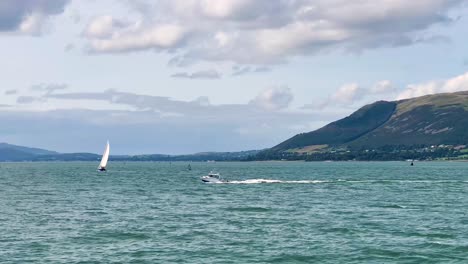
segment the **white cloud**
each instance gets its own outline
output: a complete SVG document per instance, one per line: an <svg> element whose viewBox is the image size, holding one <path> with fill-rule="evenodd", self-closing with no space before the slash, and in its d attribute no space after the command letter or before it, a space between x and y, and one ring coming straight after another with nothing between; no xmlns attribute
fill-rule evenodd
<svg viewBox="0 0 468 264"><path fill-rule="evenodd" d="M272 87L261 92L261 93L249 103L255 106L269 111L274 111L284 109L288 107L293 100L294 97L290 88L284 87Z"/></svg>
<svg viewBox="0 0 468 264"><path fill-rule="evenodd" d="M86 36L90 39L90 46L91 52L124 52L149 49L169 49L176 48L182 41L185 35L185 30L180 26L173 24L159 24L148 27L140 23L129 26L123 26L123 23L116 27L113 19L109 21L104 21L93 29L88 28Z"/></svg>
<svg viewBox="0 0 468 264"><path fill-rule="evenodd" d="M231 17L243 10L247 9L253 5L253 2L248 0L202 0L199 2L201 11L207 16L217 18L226 18Z"/></svg>
<svg viewBox="0 0 468 264"><path fill-rule="evenodd" d="M388 80L384 80L377 83L372 87L369 89L372 94L385 94L392 93L396 91L396 87Z"/></svg>
<svg viewBox="0 0 468 264"><path fill-rule="evenodd" d="M260 30L257 35L255 41L256 45L259 49L259 52L273 56L284 56L292 52L301 53L314 46L329 45L342 41L350 37L350 33L345 29L337 28L325 21L315 21L311 22L298 22L289 24L284 27L276 29L270 29Z"/></svg>
<svg viewBox="0 0 468 264"><path fill-rule="evenodd" d="M430 94L443 93L455 92L460 91L464 91L468 90L468 72L463 74L447 80L439 81L432 81L420 84L412 84L407 86L405 90L400 93L397 97L398 100L411 98Z"/></svg>
<svg viewBox="0 0 468 264"><path fill-rule="evenodd" d="M348 105L353 103L358 100L362 98L363 94L363 90L358 84L354 83L350 84L346 84L340 87L330 98L331 104L335 104Z"/></svg>
<svg viewBox="0 0 468 264"><path fill-rule="evenodd" d="M219 47L224 47L228 45L231 41L232 37L227 34L224 32L217 32L214 37L215 39L218 43Z"/></svg>
<svg viewBox="0 0 468 264"><path fill-rule="evenodd" d="M103 15L105 16L100 16L95 18L90 22L86 28L84 33L87 37L92 38L100 38L111 37L115 30L117 30L120 28L125 26L125 23L117 20L112 17L113 16L107 15Z"/></svg>
<svg viewBox="0 0 468 264"><path fill-rule="evenodd" d="M449 93L461 91L468 91L468 72L461 75L445 80L436 80L418 84L413 84L407 85L405 89L399 90L390 80L383 80L378 82L369 88L363 87L356 83L346 84L342 86L330 95L328 99L303 106L302 109L322 109L331 106L352 106L358 103L371 103L378 100L399 100L417 97L431 94L442 93Z"/></svg>
<svg viewBox="0 0 468 264"><path fill-rule="evenodd" d="M449 93L468 90L468 72L461 75L445 80L438 80L417 84L408 84L404 90L398 90L391 81L387 80L380 81L369 88L361 87L357 83L343 85L337 90L325 101L313 104L305 105L303 109L321 109L330 106L351 106L356 103L370 103L377 100L400 100L422 96L430 94L443 93Z"/></svg>
<svg viewBox="0 0 468 264"><path fill-rule="evenodd" d="M143 5L145 9L135 8L140 11L140 18L131 24L140 24L137 29L124 30L110 26L115 19L101 21L102 31L108 33L88 36L91 50L95 52L123 52L152 49L173 51L178 48L174 55L180 65L187 65L189 61L229 61L239 64L257 65L283 62L293 56L302 56L327 51L360 51L388 46L403 46L434 39L429 29L434 25L453 21L448 14L466 0L435 0L415 1L393 0L365 0L359 1L337 0L195 0L162 0L152 4ZM101 32L100 26L94 31Z"/></svg>
<svg viewBox="0 0 468 264"><path fill-rule="evenodd" d="M43 23L45 19L44 15L40 13L34 13L27 16L26 17L19 26L19 31L26 34L37 35L41 33L42 29Z"/></svg>
<svg viewBox="0 0 468 264"><path fill-rule="evenodd" d="M369 87L363 87L356 83L345 84L340 87L335 91L325 100L317 100L316 102L309 104L303 106L302 109L321 109L332 106L346 107L350 107L356 104L369 103L379 100L394 100L397 91L393 83L388 80L382 80Z"/></svg>
<svg viewBox="0 0 468 264"><path fill-rule="evenodd" d="M267 15L269 11L284 6L285 0L272 1L268 0L163 0L162 6L168 7L168 11L173 11L173 15L183 18L203 20L233 21L245 22L246 20L251 21L256 19L260 16L259 11L264 11Z"/></svg>

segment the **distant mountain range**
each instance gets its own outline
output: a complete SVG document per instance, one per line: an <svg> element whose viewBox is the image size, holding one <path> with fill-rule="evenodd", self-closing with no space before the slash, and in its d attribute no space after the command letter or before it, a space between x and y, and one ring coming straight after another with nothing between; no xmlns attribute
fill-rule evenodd
<svg viewBox="0 0 468 264"><path fill-rule="evenodd" d="M329 124L315 131L299 134L259 154L257 159L274 159L297 155L317 155L324 153L371 151L385 150L389 151L402 150L410 150L414 152L424 152L424 148L431 147L434 153L434 146L442 146L446 149L462 150L468 143L468 92L438 94L391 102L379 101L361 108L347 117ZM459 152L461 156L466 152ZM323 156L330 157L330 155L321 155Z"/></svg>
<svg viewBox="0 0 468 264"><path fill-rule="evenodd" d="M60 153L42 149L25 147L4 143L0 143L0 161L52 161L98 161L101 157L101 155L90 153ZM208 161L212 160L215 161L242 160L250 156L254 156L260 152L256 150L251 151L231 152L208 152L185 155L165 155L161 154L139 155L110 155L110 161Z"/></svg>

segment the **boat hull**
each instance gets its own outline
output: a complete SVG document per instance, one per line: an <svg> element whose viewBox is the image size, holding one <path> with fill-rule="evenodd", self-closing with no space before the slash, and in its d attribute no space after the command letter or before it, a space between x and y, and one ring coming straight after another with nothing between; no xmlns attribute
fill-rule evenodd
<svg viewBox="0 0 468 264"><path fill-rule="evenodd" d="M201 176L201 180L205 183L226 183L227 181L212 177L207 176L203 176L202 178Z"/></svg>

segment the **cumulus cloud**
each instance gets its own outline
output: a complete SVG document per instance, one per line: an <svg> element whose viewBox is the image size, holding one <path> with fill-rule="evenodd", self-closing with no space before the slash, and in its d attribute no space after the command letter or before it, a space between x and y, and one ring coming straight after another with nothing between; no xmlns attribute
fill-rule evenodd
<svg viewBox="0 0 468 264"><path fill-rule="evenodd" d="M125 22L117 20L109 15L103 15L105 16L100 16L93 19L87 26L84 32L85 35L90 38L101 38L110 37L114 32L120 28L125 28L123 27L129 26Z"/></svg>
<svg viewBox="0 0 468 264"><path fill-rule="evenodd" d="M26 0L22 1L12 0L3 0L0 6L0 32L14 32L33 35L37 35L41 33L43 25L49 16L56 15L63 13L65 7L69 2L69 0Z"/></svg>
<svg viewBox="0 0 468 264"><path fill-rule="evenodd" d="M346 84L342 86L333 94L332 95L330 100L335 103L344 105L351 104L358 100L362 98L363 94L363 90L358 84L354 83L352 84Z"/></svg>
<svg viewBox="0 0 468 264"><path fill-rule="evenodd" d="M369 87L364 87L356 83L345 84L340 87L324 100L317 100L316 102L309 104L303 106L302 109L323 109L327 107L333 106L344 107L350 107L357 104L369 103L378 100L392 100L396 97L397 89L391 81L387 80L382 80Z"/></svg>
<svg viewBox="0 0 468 264"><path fill-rule="evenodd" d="M176 24L157 24L148 26L140 21L133 23L125 22L108 15L98 17L91 21L83 34L90 40L89 45L89 51L96 53L103 53L126 52L149 49L154 49L158 50L175 48L182 43L186 32L184 28Z"/></svg>
<svg viewBox="0 0 468 264"><path fill-rule="evenodd" d="M288 107L292 101L293 101L294 97L290 88L284 87L273 87L263 91L252 100L251 99L250 104L263 109L270 111L274 111L284 109Z"/></svg>
<svg viewBox="0 0 468 264"><path fill-rule="evenodd" d="M370 88L370 92L373 94L384 94L393 93L396 91L396 87L393 85L391 81L387 80L384 80L377 83L372 87Z"/></svg>
<svg viewBox="0 0 468 264"><path fill-rule="evenodd" d="M204 71L199 71L191 73L183 72L176 73L172 75L171 76L171 77L176 78L197 79L217 79L221 78L221 74L218 72L214 70L206 70Z"/></svg>
<svg viewBox="0 0 468 264"><path fill-rule="evenodd" d="M398 100L411 98L430 94L443 93L451 92L464 91L468 90L468 72L461 75L446 80L436 81L432 81L420 84L412 84L407 86L404 91L401 92L397 97Z"/></svg>
<svg viewBox="0 0 468 264"><path fill-rule="evenodd" d="M164 50L173 52L177 65L186 65L194 61L230 61L242 65L255 65L286 62L289 57L309 55L331 50L346 51L360 51L388 46L402 46L442 38L432 34L430 28L435 25L452 22L449 12L462 4L465 0L433 0L419 1L383 0L379 1L367 0L359 1L337 0L302 0L298 1L282 0L275 1L265 0L162 0L151 5L141 1L135 10L140 10L140 18L123 26L115 26L114 21L121 21L111 16L104 16L91 22L88 28L94 34L87 34L90 50L97 53L116 52L126 52L138 50Z"/></svg>
<svg viewBox="0 0 468 264"><path fill-rule="evenodd" d="M387 80L380 81L369 87L363 87L355 83L343 85L329 96L326 100L318 101L312 104L308 104L302 107L304 109L322 109L331 106L352 106L358 103L362 104L380 100L400 100L438 93L449 93L461 91L468 91L468 72L458 76L444 80L434 80L423 83L407 85L404 89L398 89L391 81Z"/></svg>
<svg viewBox="0 0 468 264"><path fill-rule="evenodd" d="M277 1L263 0L181 0L164 0L162 1L175 16L187 19L210 19L218 21L234 21L242 23L257 23L261 20L271 19L269 14L274 11L280 11L279 9L286 6L283 6L284 0ZM260 10L266 13L264 14L259 14ZM280 14L278 12L278 18L280 18Z"/></svg>

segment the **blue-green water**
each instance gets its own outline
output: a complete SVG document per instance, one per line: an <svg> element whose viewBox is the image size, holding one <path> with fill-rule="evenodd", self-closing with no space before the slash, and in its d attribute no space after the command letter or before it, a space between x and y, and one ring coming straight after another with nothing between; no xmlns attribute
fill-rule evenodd
<svg viewBox="0 0 468 264"><path fill-rule="evenodd" d="M287 162L237 163L192 163L192 171L187 170L187 163L110 163L109 172L97 173L95 163L0 163L0 263L468 263L468 163L422 162L413 167L403 162L291 163ZM226 178L236 182L227 184L203 184L198 178L215 168ZM253 178L272 180L277 183L259 183Z"/></svg>

